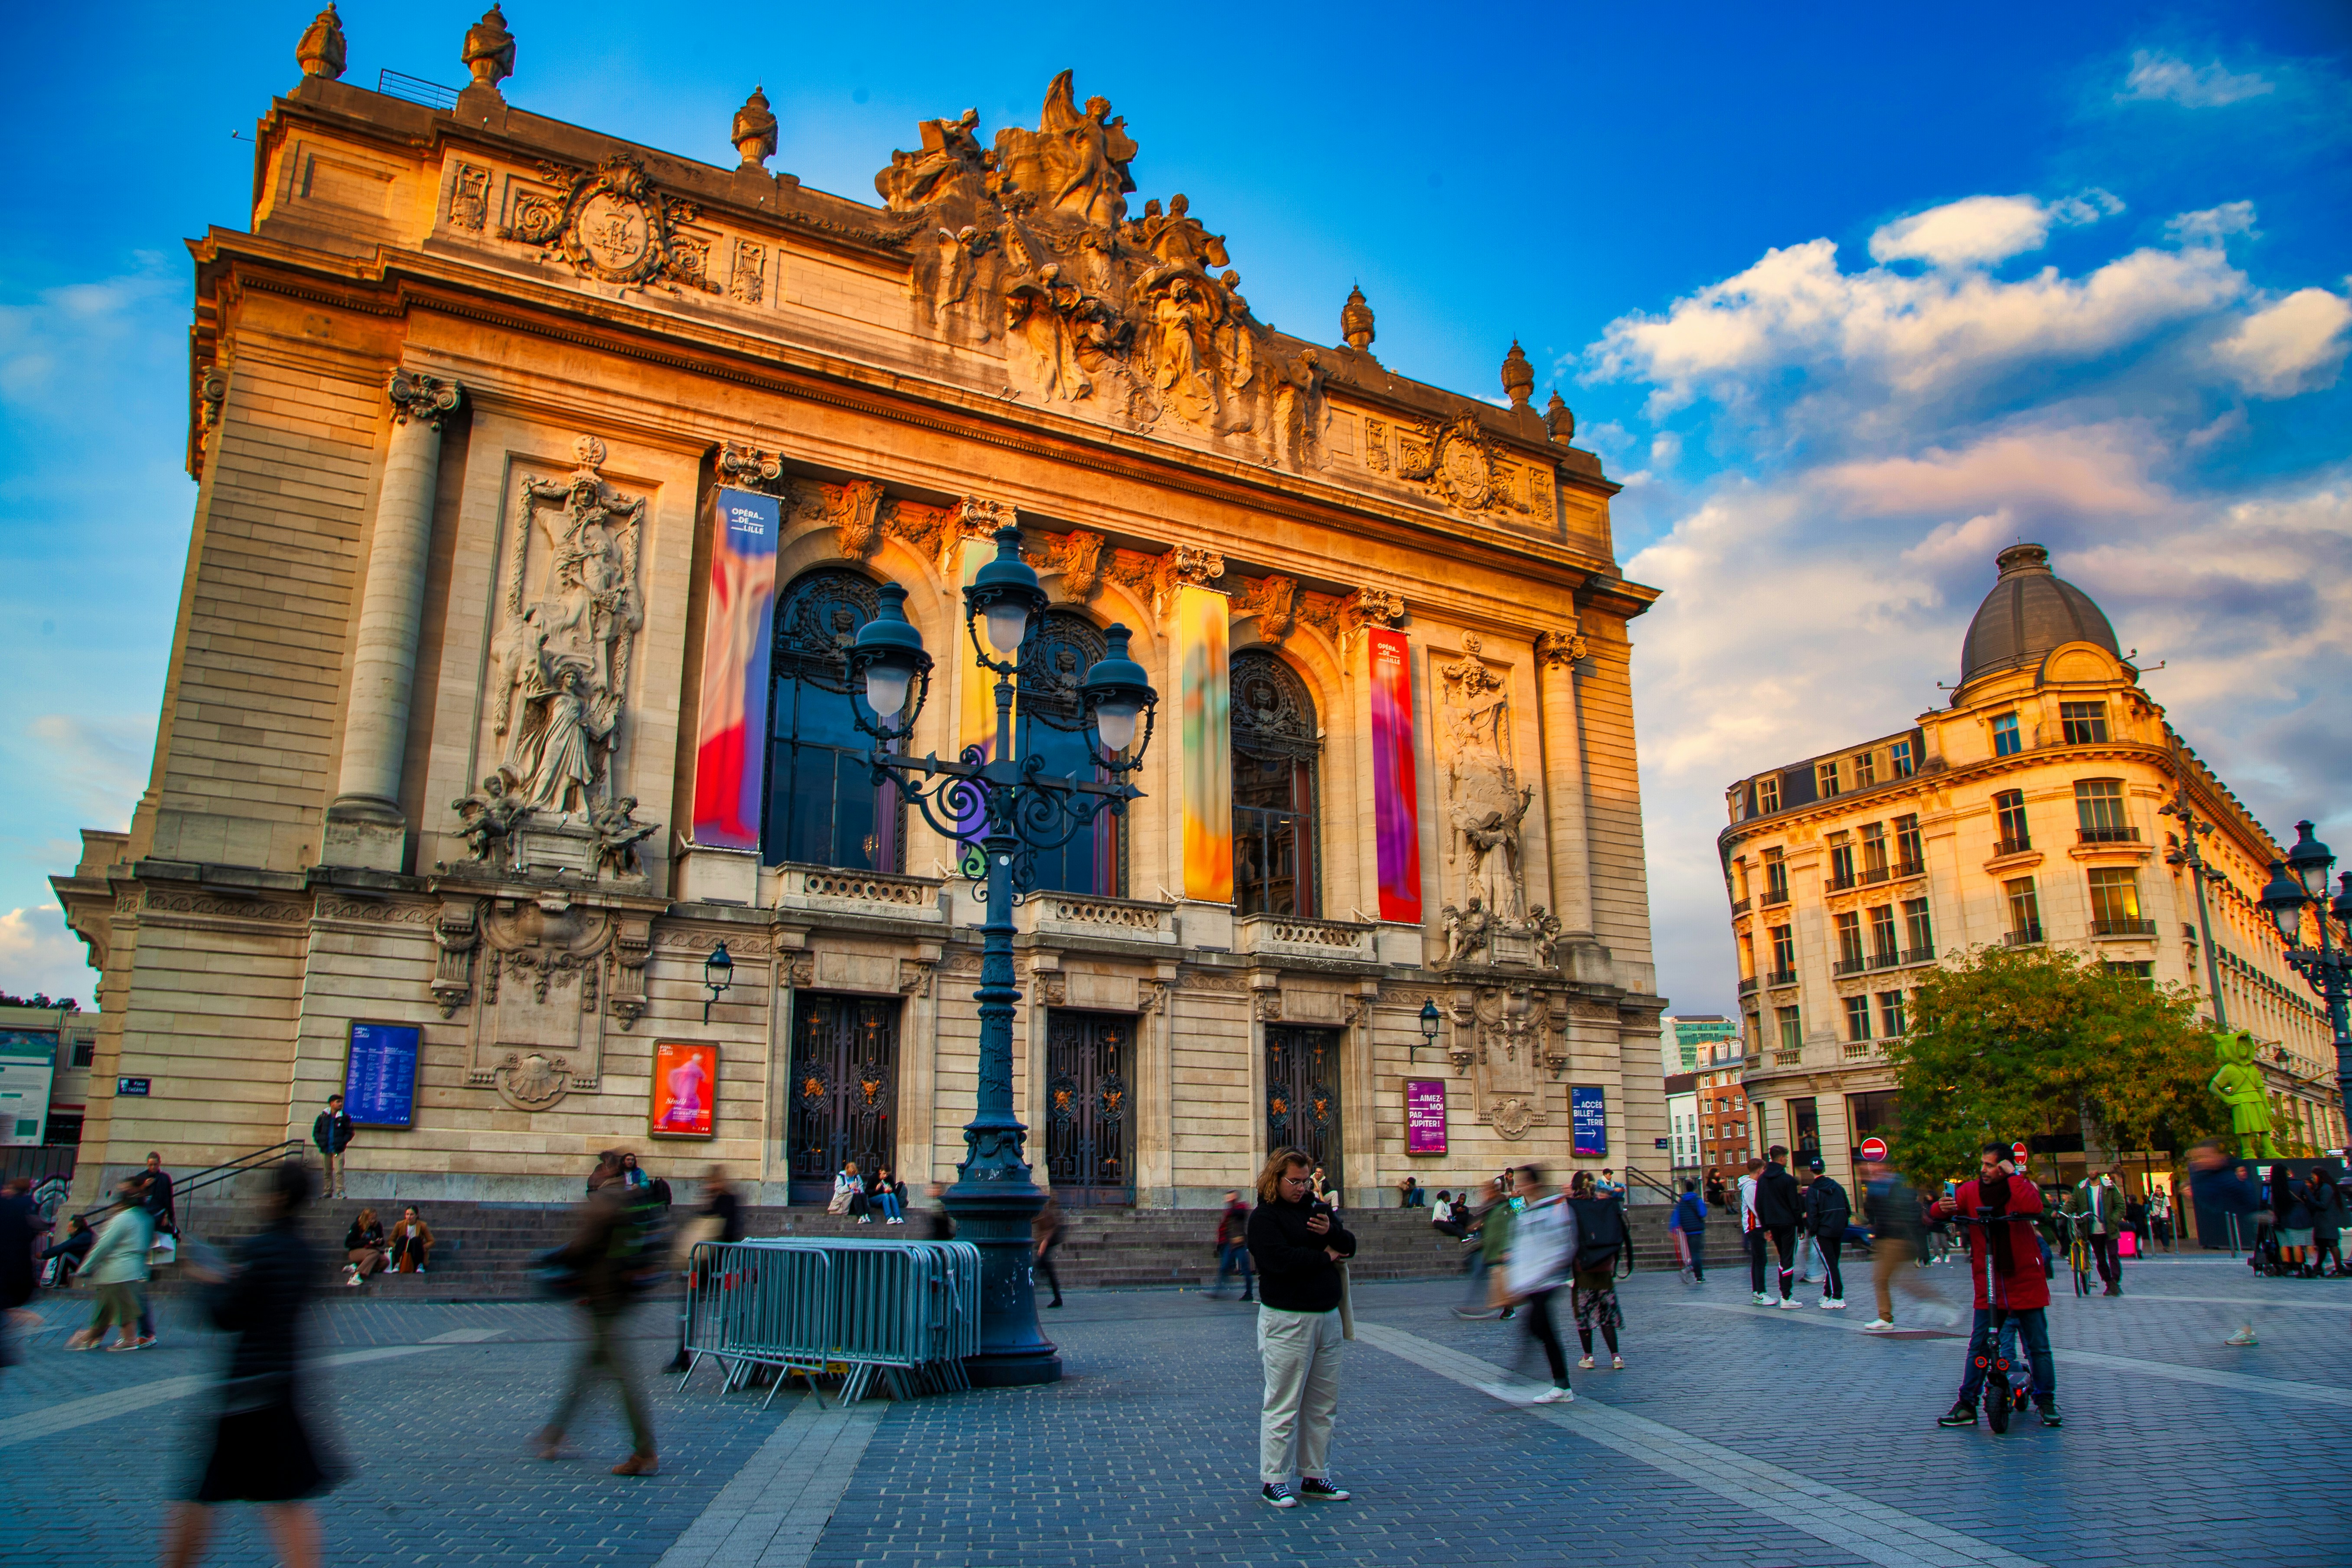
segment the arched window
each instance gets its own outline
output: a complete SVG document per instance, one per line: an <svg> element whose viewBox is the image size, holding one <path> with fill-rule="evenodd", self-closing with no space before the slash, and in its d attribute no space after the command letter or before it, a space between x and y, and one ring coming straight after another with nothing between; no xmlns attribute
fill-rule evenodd
<svg viewBox="0 0 2352 1568"><path fill-rule="evenodd" d="M903 806L892 786L874 784L869 762L871 739L855 729L845 650L878 606L877 584L862 574L840 568L821 568L800 575L785 589L777 608L772 661L767 806L762 837L764 859L894 872L902 868Z"/></svg>
<svg viewBox="0 0 2352 1568"><path fill-rule="evenodd" d="M1233 655L1230 667L1234 815L1234 892L1237 912L1313 916L1318 913L1317 812L1319 742L1311 696L1299 675L1268 650L1252 648Z"/></svg>
<svg viewBox="0 0 2352 1568"><path fill-rule="evenodd" d="M1034 641L1024 656L1024 671L1016 696L1016 756L1042 758L1041 770L1045 775L1102 781L1106 775L1089 758L1079 686L1093 663L1108 651L1104 634L1083 616L1063 609L1045 613ZM1106 811L1066 844L1035 853L1035 887L1045 890L1116 897L1124 895L1121 837L1125 820Z"/></svg>

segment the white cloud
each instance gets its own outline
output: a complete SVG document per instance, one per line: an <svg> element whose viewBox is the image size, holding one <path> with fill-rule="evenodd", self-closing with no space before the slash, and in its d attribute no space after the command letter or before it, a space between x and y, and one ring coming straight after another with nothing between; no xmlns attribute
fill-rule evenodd
<svg viewBox="0 0 2352 1568"><path fill-rule="evenodd" d="M2167 232L2184 244L2219 245L2228 235L2240 234L2254 237L2256 212L2253 202L2240 200L2211 208L2180 214L2167 221Z"/></svg>
<svg viewBox="0 0 2352 1568"><path fill-rule="evenodd" d="M93 1004L95 975L87 964L83 944L64 927L61 911L53 903L31 908L20 907L0 914L0 990L21 996L41 992L55 997L75 997L87 1008Z"/></svg>
<svg viewBox="0 0 2352 1568"><path fill-rule="evenodd" d="M2042 247L2053 224L2081 225L2121 210L2123 204L2109 193L2095 189L2047 205L2032 196L1973 196L1923 211L1883 226L1870 237L1869 251L1874 259L1884 262L1914 258L1936 267L1986 266Z"/></svg>
<svg viewBox="0 0 2352 1568"><path fill-rule="evenodd" d="M2218 107L2273 92L2275 85L2257 74L2231 74L2216 59L2200 68L2163 51L2137 50L2123 89L2116 95L2117 100L2167 101L2190 108Z"/></svg>
<svg viewBox="0 0 2352 1568"><path fill-rule="evenodd" d="M2333 385L2347 353L2346 328L2352 323L2352 300L2321 289L2308 287L2244 317L2233 332L2213 344L2213 356L2244 391L2258 397L2279 398Z"/></svg>

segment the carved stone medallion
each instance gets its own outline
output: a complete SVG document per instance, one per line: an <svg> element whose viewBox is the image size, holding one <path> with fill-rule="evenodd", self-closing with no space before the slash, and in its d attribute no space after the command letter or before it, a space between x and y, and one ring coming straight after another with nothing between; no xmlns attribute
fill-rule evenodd
<svg viewBox="0 0 2352 1568"><path fill-rule="evenodd" d="M1519 1141L1525 1138L1532 1123L1533 1112L1526 1100L1517 1096L1509 1096L1496 1101L1491 1113L1491 1124L1501 1137L1512 1141Z"/></svg>

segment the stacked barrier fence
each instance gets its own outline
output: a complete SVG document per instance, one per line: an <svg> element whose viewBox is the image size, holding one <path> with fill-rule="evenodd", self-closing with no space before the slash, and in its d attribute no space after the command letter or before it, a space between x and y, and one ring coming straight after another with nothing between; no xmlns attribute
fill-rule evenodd
<svg viewBox="0 0 2352 1568"><path fill-rule="evenodd" d="M727 1392L745 1385L761 1367L775 1373L765 1406L791 1373L802 1374L814 1390L819 1378L837 1373L843 1380L836 1396L845 1405L866 1397L879 1380L896 1398L967 1389L964 1361L980 1351L980 1250L971 1243L824 1237L782 1237L697 1245L690 1259L687 1311L688 1381L706 1356L725 1368Z"/></svg>

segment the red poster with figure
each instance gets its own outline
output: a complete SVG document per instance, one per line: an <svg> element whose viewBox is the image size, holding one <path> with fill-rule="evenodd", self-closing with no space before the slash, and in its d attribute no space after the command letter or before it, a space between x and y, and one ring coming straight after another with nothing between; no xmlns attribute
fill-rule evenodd
<svg viewBox="0 0 2352 1568"><path fill-rule="evenodd" d="M660 1042L655 1047L651 1089L649 1132L654 1137L709 1138L715 1136L715 1097L719 1047L714 1044Z"/></svg>

